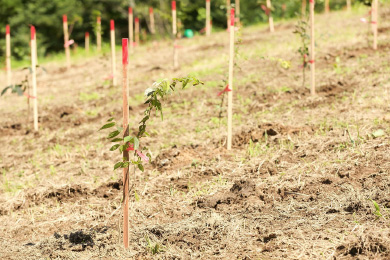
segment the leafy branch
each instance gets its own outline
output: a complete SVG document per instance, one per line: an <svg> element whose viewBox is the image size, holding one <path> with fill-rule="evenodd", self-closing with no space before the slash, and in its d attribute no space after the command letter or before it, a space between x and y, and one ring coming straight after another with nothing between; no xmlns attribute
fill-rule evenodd
<svg viewBox="0 0 390 260"><path fill-rule="evenodd" d="M298 35L299 36L301 41L301 45L297 51L300 55L302 60L302 68L303 80L302 85L304 88L305 82L305 71L307 67L309 62L307 58L309 55L309 45L310 37L308 33L309 29L309 27L307 19L303 18L301 19L303 20L299 20L297 25L295 26L295 30L293 33Z"/></svg>
<svg viewBox="0 0 390 260"><path fill-rule="evenodd" d="M140 170L144 172L144 162L150 161L151 155L147 151L146 156L142 151L149 150L145 146L141 149L140 144L140 140L144 137L149 135L146 131L148 121L151 117L152 110L155 110L156 114L159 113L163 121L163 114L161 101L176 90L178 85L181 84L181 89L185 88L189 85L196 86L204 83L192 76L187 77L179 78L173 78L170 82L166 79L154 83L151 88L146 89L145 92L146 100L144 104L147 104L147 108L144 112L144 117L139 123L138 133L134 136L129 136L128 134L129 125L126 130L121 127L117 126L117 122L111 117L98 131L116 126L117 129L109 133L107 137L112 143L116 143L110 148L110 151L118 150L121 154L124 151L134 151L134 160L130 160L127 158L123 157L122 161L115 163L114 170L121 168L127 168L131 163ZM118 137L122 132L123 138Z"/></svg>

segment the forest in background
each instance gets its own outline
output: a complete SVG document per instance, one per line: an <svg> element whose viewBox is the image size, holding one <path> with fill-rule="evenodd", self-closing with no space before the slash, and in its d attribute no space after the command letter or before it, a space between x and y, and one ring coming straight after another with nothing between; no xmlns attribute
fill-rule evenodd
<svg viewBox="0 0 390 260"><path fill-rule="evenodd" d="M46 56L63 50L62 14L67 14L70 31L70 38L83 47L85 31L91 33L91 44L95 43L95 27L97 15L102 17L102 25L103 41L109 42L109 20L114 18L116 26L116 36L120 38L128 37L128 7L132 6L134 10L134 15L140 18L142 42L149 39L149 6L154 8L157 33L156 37L170 37L171 19L170 0L146 0L141 2L134 0L11 0L0 0L0 60L4 60L5 44L5 27L8 23L11 27L12 45L12 54L14 59L29 59L29 26L34 24L37 30L38 56ZM182 29L191 29L198 33L204 28L206 12L205 7L205 0L177 0L178 16L182 24ZM266 0L241 0L240 7L241 11L240 20L245 25L267 22L267 16L260 6L266 4ZM287 19L295 17L301 12L301 0L279 0L271 2L273 6L272 13L274 20ZM214 30L226 29L226 0L211 0L211 13ZM332 10L344 9L346 0L330 0L330 6ZM316 12L324 12L324 0L316 0ZM371 0L354 0L354 4L359 1L369 5ZM235 0L232 0L233 7Z"/></svg>

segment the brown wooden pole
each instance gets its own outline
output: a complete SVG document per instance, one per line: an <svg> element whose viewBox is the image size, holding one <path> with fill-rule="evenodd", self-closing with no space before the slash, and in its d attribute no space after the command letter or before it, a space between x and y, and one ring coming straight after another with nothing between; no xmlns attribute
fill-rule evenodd
<svg viewBox="0 0 390 260"><path fill-rule="evenodd" d="M149 14L150 26L151 34L155 34L155 27L154 12L153 7L150 7L149 10Z"/></svg>
<svg viewBox="0 0 390 260"><path fill-rule="evenodd" d="M174 69L177 69L179 65L178 64L178 53L177 34L177 18L176 13L177 15L176 5L176 1L172 1L171 3L172 11L172 24L173 42L173 65Z"/></svg>
<svg viewBox="0 0 390 260"><path fill-rule="evenodd" d="M112 70L112 85L115 86L116 86L117 82L116 81L116 63L115 44L115 27L114 20L110 20L110 28L111 52Z"/></svg>
<svg viewBox="0 0 390 260"><path fill-rule="evenodd" d="M236 20L238 25L240 25L240 0L235 0L235 4L236 16Z"/></svg>
<svg viewBox="0 0 390 260"><path fill-rule="evenodd" d="M233 83L234 61L234 42L235 26L234 22L235 18L235 12L234 8L231 9L230 20L230 37L229 68L229 77L228 81L229 83L228 90L229 88L228 95L228 128L227 149L231 151L232 145L232 129L233 107Z"/></svg>
<svg viewBox="0 0 390 260"><path fill-rule="evenodd" d="M227 27L229 30L230 26L230 16L231 10L230 12L231 8L231 0L226 0L227 14L226 12L227 22Z"/></svg>
<svg viewBox="0 0 390 260"><path fill-rule="evenodd" d="M347 4L347 11L350 12L351 10L351 4L352 6L351 1L352 0L346 0Z"/></svg>
<svg viewBox="0 0 390 260"><path fill-rule="evenodd" d="M274 24L272 14L272 7L271 0L267 0L266 5L267 3L267 7L269 11L269 22L270 32L274 32Z"/></svg>
<svg viewBox="0 0 390 260"><path fill-rule="evenodd" d="M315 87L315 33L314 14L315 16L314 10L315 4L314 0L310 0L310 42L311 40L310 47L310 59L309 64L310 62L311 76L310 82L311 88L311 95L315 95L316 92Z"/></svg>
<svg viewBox="0 0 390 260"><path fill-rule="evenodd" d="M372 16L371 20L373 32L373 49L376 50L377 50L377 46L378 28L378 10L379 6L378 4L378 0L374 0L372 1L372 5L371 16Z"/></svg>
<svg viewBox="0 0 390 260"><path fill-rule="evenodd" d="M34 26L31 26L30 30L31 34L31 66L32 84L33 96L30 97L33 99L33 110L34 130L38 132L38 111L37 94L37 90L36 69L36 43L36 39L35 34L36 36L36 31Z"/></svg>
<svg viewBox="0 0 390 260"><path fill-rule="evenodd" d="M329 4L329 0L325 0L325 14L329 14L330 10Z"/></svg>
<svg viewBox="0 0 390 260"><path fill-rule="evenodd" d="M97 22L96 35L97 47L97 51L100 52L101 50L101 17L97 17Z"/></svg>
<svg viewBox="0 0 390 260"><path fill-rule="evenodd" d="M302 6L301 13L302 17L305 17L306 16L307 2L306 0L302 0Z"/></svg>
<svg viewBox="0 0 390 260"><path fill-rule="evenodd" d="M140 47L140 24L139 19L137 16L135 19L135 40L137 48L139 45Z"/></svg>
<svg viewBox="0 0 390 260"><path fill-rule="evenodd" d="M67 68L70 69L71 65L70 54L70 48L68 28L67 15L63 15L63 23L64 41L64 45L66 57Z"/></svg>
<svg viewBox="0 0 390 260"><path fill-rule="evenodd" d="M85 50L87 54L89 54L90 38L89 32L86 32L85 35Z"/></svg>
<svg viewBox="0 0 390 260"><path fill-rule="evenodd" d="M8 25L6 25L6 63L7 81L7 86L13 85L12 84L12 79L11 62L11 41L10 30L10 26Z"/></svg>
<svg viewBox="0 0 390 260"><path fill-rule="evenodd" d="M133 9L134 8L130 7L128 9L129 16L128 20L129 26L128 24L129 34L129 44L130 54L133 54L134 52L134 37L133 32L134 34L133 15Z"/></svg>
<svg viewBox="0 0 390 260"><path fill-rule="evenodd" d="M211 7L210 0L206 0L206 28L205 26L206 30L206 36L210 36L211 34L211 22L210 18L211 12Z"/></svg>
<svg viewBox="0 0 390 260"><path fill-rule="evenodd" d="M127 74L128 70L128 38L124 38L122 41L122 53L123 75L122 89L123 99L123 121L124 137L129 136L129 116L128 93L128 78ZM129 186L129 166L125 167L127 168L123 168L123 198L124 196L123 203L123 242L126 249L129 247ZM123 151L123 158L127 161L129 161L129 153L125 148Z"/></svg>

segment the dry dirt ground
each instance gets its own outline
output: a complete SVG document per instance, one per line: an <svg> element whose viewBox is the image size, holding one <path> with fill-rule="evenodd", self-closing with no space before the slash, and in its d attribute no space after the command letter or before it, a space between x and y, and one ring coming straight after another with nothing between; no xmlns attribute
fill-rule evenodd
<svg viewBox="0 0 390 260"><path fill-rule="evenodd" d="M240 37L235 71L233 151L226 151L226 97L221 110L221 98L216 95L223 88L227 73L228 35L224 32L216 33L208 40L203 37L180 41L180 70L171 70L172 50L169 43L160 43L159 49L146 45L131 59L130 110L131 127L135 130L144 110L143 93L155 80L192 74L205 82L204 86L190 88L176 93L164 101L164 122L156 115L148 127L151 136L142 141L150 148L153 158L144 173L137 171L131 175L130 220L130 249L124 251L121 241L121 200L122 192L121 171L113 171L113 165L121 156L110 151L105 133L97 131L111 115L121 119L121 86L110 87L103 79L109 74L110 62L108 55L76 61L72 69L65 71L62 64L44 64L48 73L39 72L38 89L40 132L30 131L31 121L26 125L26 99L9 94L1 98L0 141L0 259L390 259L390 189L390 121L389 94L390 8L382 8L378 51L371 50L370 28L358 20L367 10L361 9L352 14L339 12L317 17L317 96L309 96L308 77L304 88L298 53L299 39L293 33L295 21L277 23L275 34L268 33L266 26L245 28ZM282 68L281 61L291 61L291 68ZM17 71L14 78L21 80L26 72Z"/></svg>

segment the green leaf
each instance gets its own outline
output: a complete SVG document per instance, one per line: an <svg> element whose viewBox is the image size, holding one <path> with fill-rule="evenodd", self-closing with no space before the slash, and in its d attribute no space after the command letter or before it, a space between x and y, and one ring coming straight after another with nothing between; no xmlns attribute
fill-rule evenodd
<svg viewBox="0 0 390 260"><path fill-rule="evenodd" d="M110 151L113 151L119 148L120 144L115 144L117 145L113 145L110 149Z"/></svg>
<svg viewBox="0 0 390 260"><path fill-rule="evenodd" d="M117 130L112 132L108 135L108 139L114 138L115 137L119 135L120 133L121 132Z"/></svg>
<svg viewBox="0 0 390 260"><path fill-rule="evenodd" d="M106 124L99 129L99 131L105 129L110 128L114 126L115 126L115 122L111 122L107 124Z"/></svg>
<svg viewBox="0 0 390 260"><path fill-rule="evenodd" d="M370 201L372 201L377 212L380 212L380 208L377 202L373 200Z"/></svg>
<svg viewBox="0 0 390 260"><path fill-rule="evenodd" d="M2 90L1 95L1 96L5 94L8 89L12 88L12 84L11 86L8 86Z"/></svg>
<svg viewBox="0 0 390 260"><path fill-rule="evenodd" d="M380 129L372 133L373 137L376 138L380 137L385 135L385 134L384 130Z"/></svg>
<svg viewBox="0 0 390 260"><path fill-rule="evenodd" d="M134 137L134 150L137 150L139 147L139 139L136 137Z"/></svg>
<svg viewBox="0 0 390 260"><path fill-rule="evenodd" d="M112 139L111 142L121 142L122 140L122 138L114 138L116 139Z"/></svg>
<svg viewBox="0 0 390 260"><path fill-rule="evenodd" d="M108 119L107 122L110 122L114 120L114 117L112 117Z"/></svg>
<svg viewBox="0 0 390 260"><path fill-rule="evenodd" d="M123 162L117 162L114 166L114 170L115 170L123 166Z"/></svg>
<svg viewBox="0 0 390 260"><path fill-rule="evenodd" d="M138 164L139 171L140 169L143 173L144 172L144 168L142 164Z"/></svg>
<svg viewBox="0 0 390 260"><path fill-rule="evenodd" d="M124 137L123 141L125 142L123 143L127 143L132 141L133 137L129 136L125 136L127 137Z"/></svg>

